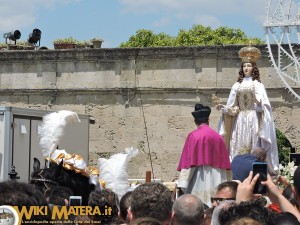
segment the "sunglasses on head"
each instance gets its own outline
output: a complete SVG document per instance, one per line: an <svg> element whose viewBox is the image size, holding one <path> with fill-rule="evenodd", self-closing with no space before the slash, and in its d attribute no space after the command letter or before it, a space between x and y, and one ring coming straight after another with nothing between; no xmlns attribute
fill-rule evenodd
<svg viewBox="0 0 300 225"><path fill-rule="evenodd" d="M213 204L215 201L218 205L219 204L223 201L226 200L237 200L234 198L211 198L211 203Z"/></svg>

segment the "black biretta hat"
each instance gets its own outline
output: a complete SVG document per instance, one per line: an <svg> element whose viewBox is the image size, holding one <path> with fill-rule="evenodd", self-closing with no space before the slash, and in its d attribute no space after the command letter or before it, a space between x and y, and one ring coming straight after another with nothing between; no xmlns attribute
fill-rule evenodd
<svg viewBox="0 0 300 225"><path fill-rule="evenodd" d="M192 112L192 114L195 119L205 119L209 118L211 112L211 108L208 106L204 106L201 104L197 103L195 106L195 110L196 111Z"/></svg>

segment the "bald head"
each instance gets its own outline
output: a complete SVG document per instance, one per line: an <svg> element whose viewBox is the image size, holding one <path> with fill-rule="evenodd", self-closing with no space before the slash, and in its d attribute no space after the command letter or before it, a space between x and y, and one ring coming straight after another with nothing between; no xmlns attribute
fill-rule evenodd
<svg viewBox="0 0 300 225"><path fill-rule="evenodd" d="M264 162L266 158L266 152L264 148L257 148L253 150L251 154L255 156L259 161Z"/></svg>
<svg viewBox="0 0 300 225"><path fill-rule="evenodd" d="M185 194L181 196L174 202L173 209L173 224L176 225L182 225L186 224L193 225L199 225L203 222L204 216L204 207L203 203L197 196L190 194Z"/></svg>

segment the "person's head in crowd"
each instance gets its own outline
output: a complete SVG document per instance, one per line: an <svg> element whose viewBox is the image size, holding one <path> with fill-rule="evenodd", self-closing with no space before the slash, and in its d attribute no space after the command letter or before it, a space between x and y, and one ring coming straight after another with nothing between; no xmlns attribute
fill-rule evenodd
<svg viewBox="0 0 300 225"><path fill-rule="evenodd" d="M229 225L263 225L263 224L251 218L243 218L235 220L234 221L228 224Z"/></svg>
<svg viewBox="0 0 300 225"><path fill-rule="evenodd" d="M257 158L258 161L263 162L265 161L266 157L266 152L264 148L256 148L250 153L253 155Z"/></svg>
<svg viewBox="0 0 300 225"><path fill-rule="evenodd" d="M76 215L76 219L73 219L77 221L77 222L77 225L94 225L93 221L90 219L88 215ZM67 224L63 222L62 225L63 225ZM51 225L55 224L55 225L57 224L56 222ZM75 224L76 224L76 223L71 223L72 225ZM57 221L60 221L60 219L57 219ZM59 223L58 225L60 225Z"/></svg>
<svg viewBox="0 0 300 225"><path fill-rule="evenodd" d="M227 209L228 208L232 205L235 205L236 203L236 201L234 200L225 200L221 202L220 201L219 205L214 208L211 221L211 224L216 225L223 225L223 224L219 222L219 217L220 213L223 209Z"/></svg>
<svg viewBox="0 0 300 225"><path fill-rule="evenodd" d="M212 208L207 208L204 212L204 220L202 224L205 225L211 225L212 218L213 212L215 208L216 207L210 207Z"/></svg>
<svg viewBox="0 0 300 225"><path fill-rule="evenodd" d="M5 205L18 206L18 207L20 211L24 205L28 211L30 206L48 206L46 199L40 190L39 190L33 185L21 182L11 181L7 181L5 182L1 182L0 185L0 205ZM30 219L30 220L43 221L50 221L51 217L50 212L48 212L47 215L32 215ZM19 218L24 221L27 220L24 215L23 218Z"/></svg>
<svg viewBox="0 0 300 225"><path fill-rule="evenodd" d="M129 191L125 193L122 197L120 201L120 208L119 215L119 219L124 222L129 223L128 210L130 207L131 203L131 199L132 191Z"/></svg>
<svg viewBox="0 0 300 225"><path fill-rule="evenodd" d="M296 216L289 212L283 212L278 214L277 214L274 219L274 221L275 225L300 225L300 224Z"/></svg>
<svg viewBox="0 0 300 225"><path fill-rule="evenodd" d="M148 217L142 217L138 218L128 224L129 225L163 225L161 224L163 223L158 220L154 218Z"/></svg>
<svg viewBox="0 0 300 225"><path fill-rule="evenodd" d="M172 205L173 204L172 199L171 193L167 187L162 184L158 183L146 183L137 187L132 193L130 210L128 211L130 220L131 221L141 217L151 217L156 219L160 221L164 224L170 224L171 219Z"/></svg>
<svg viewBox="0 0 300 225"><path fill-rule="evenodd" d="M261 223L263 225L274 225L274 216L275 214L268 210L266 207L262 206L260 202L254 201L244 201L246 202L242 202L239 204L232 205L226 209L222 209L219 215L219 223L223 225L225 225L229 224L234 221L243 218L250 218L256 221Z"/></svg>
<svg viewBox="0 0 300 225"><path fill-rule="evenodd" d="M293 189L292 185L288 185L290 186L285 187L282 193L283 196L287 199L288 199L290 203L294 206L299 209L298 205L297 204L294 188Z"/></svg>
<svg viewBox="0 0 300 225"><path fill-rule="evenodd" d="M201 104L197 103L196 105L195 103L195 111L192 112L192 114L194 118L195 124L198 126L204 123L207 124L209 124L209 117L211 112L211 108L209 106L205 106Z"/></svg>
<svg viewBox="0 0 300 225"><path fill-rule="evenodd" d="M294 197L296 198L298 207L300 206L300 166L298 166L295 171L294 174L293 180L295 193L296 196Z"/></svg>
<svg viewBox="0 0 300 225"><path fill-rule="evenodd" d="M104 189L102 190L95 190L90 193L88 202L88 206L92 206L93 207L98 206L100 210L100 212L104 212L109 208L111 208L111 215L96 215L90 217L94 221L100 221L104 224L108 223L109 224L116 223L118 220L119 204L119 200L117 194L112 191L108 189Z"/></svg>
<svg viewBox="0 0 300 225"><path fill-rule="evenodd" d="M204 205L202 201L196 196L191 194L185 194L176 199L173 205L172 219L173 225L201 225L204 219Z"/></svg>
<svg viewBox="0 0 300 225"><path fill-rule="evenodd" d="M234 180L242 182L248 177L249 173L249 172L253 170L253 163L256 162L264 162L266 158L266 153L264 148L253 148L250 154L243 154L237 155L232 159L231 164L232 177L233 179Z"/></svg>
<svg viewBox="0 0 300 225"><path fill-rule="evenodd" d="M69 197L73 195L73 191L70 188L62 186L54 186L45 192L46 201L47 200L49 204L57 205L62 206L66 206L68 205Z"/></svg>
<svg viewBox="0 0 300 225"><path fill-rule="evenodd" d="M211 201L212 205L216 207L221 201L226 200L235 200L237 191L238 183L235 181L226 181L219 184L216 189L216 194L215 192L214 197L211 198Z"/></svg>

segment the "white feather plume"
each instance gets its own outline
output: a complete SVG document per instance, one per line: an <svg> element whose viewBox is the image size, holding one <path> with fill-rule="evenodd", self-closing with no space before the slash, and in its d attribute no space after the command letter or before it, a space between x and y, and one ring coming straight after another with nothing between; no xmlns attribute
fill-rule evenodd
<svg viewBox="0 0 300 225"><path fill-rule="evenodd" d="M76 112L74 112L66 110L61 110L61 111L50 113L44 116L43 118L43 122L40 127L39 130L39 138L40 142L39 142L42 149L43 158L44 157L49 157L54 150L56 149L59 144L61 139L64 134L64 131L67 124L71 124L80 122L80 120Z"/></svg>
<svg viewBox="0 0 300 225"><path fill-rule="evenodd" d="M98 159L98 165L100 173L99 176L100 179L104 180L106 184L106 188L107 188L113 191L118 195L119 199L126 193L129 187L128 182L128 174L127 170L128 168L128 164L131 158L136 156L138 153L138 149L135 149L131 147L132 148L126 148L124 153L119 153L112 155L109 159L101 158Z"/></svg>

